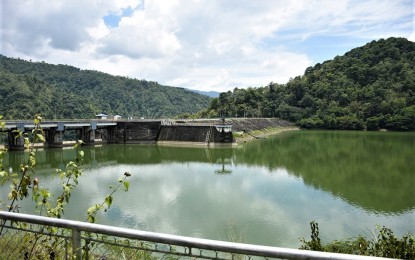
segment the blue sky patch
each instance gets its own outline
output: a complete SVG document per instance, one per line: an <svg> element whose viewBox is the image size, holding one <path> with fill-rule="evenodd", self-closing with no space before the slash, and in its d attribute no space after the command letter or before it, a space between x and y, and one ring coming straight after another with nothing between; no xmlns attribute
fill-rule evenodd
<svg viewBox="0 0 415 260"><path fill-rule="evenodd" d="M129 17L133 13L133 9L131 7L127 7L129 8L123 9L121 14L110 14L106 16L103 17L103 18L105 25L109 27L110 28L114 28L118 27L120 20L124 17Z"/></svg>

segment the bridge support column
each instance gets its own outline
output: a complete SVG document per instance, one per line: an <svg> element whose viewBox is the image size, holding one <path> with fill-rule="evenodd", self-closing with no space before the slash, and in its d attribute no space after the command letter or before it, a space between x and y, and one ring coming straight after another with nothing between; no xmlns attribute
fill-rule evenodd
<svg viewBox="0 0 415 260"><path fill-rule="evenodd" d="M93 143L95 142L96 130L91 128L89 132L89 138L88 142Z"/></svg>
<svg viewBox="0 0 415 260"><path fill-rule="evenodd" d="M23 137L18 137L17 138L18 134L14 132L9 132L8 137L8 146L10 150L19 151L20 149L20 151L25 149L24 142L24 141Z"/></svg>
<svg viewBox="0 0 415 260"><path fill-rule="evenodd" d="M91 122L91 123L90 127L87 127L83 129L83 139L86 145L94 145L98 142L96 141L103 141L101 140L96 139L97 122Z"/></svg>
<svg viewBox="0 0 415 260"><path fill-rule="evenodd" d="M24 139L22 136L18 137L18 133L16 132L10 131L8 135L8 145L10 150L24 150L25 148L24 143ZM16 131L17 130L23 133L25 130L25 126L23 123L19 123L15 126L17 127Z"/></svg>
<svg viewBox="0 0 415 260"><path fill-rule="evenodd" d="M63 123L58 123L58 124L57 128L51 129L50 132L50 136L48 141L48 145L49 147L58 148L62 148L63 146L63 133L65 129L63 128L65 128Z"/></svg>

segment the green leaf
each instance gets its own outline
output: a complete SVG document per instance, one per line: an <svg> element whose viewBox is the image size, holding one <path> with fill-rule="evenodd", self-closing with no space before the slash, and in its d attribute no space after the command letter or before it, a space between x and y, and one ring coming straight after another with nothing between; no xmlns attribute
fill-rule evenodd
<svg viewBox="0 0 415 260"><path fill-rule="evenodd" d="M129 182L128 181L124 181L125 192L126 191L130 190L129 189Z"/></svg>
<svg viewBox="0 0 415 260"><path fill-rule="evenodd" d="M9 194L8 197L9 200L17 199L17 191L13 188Z"/></svg>
<svg viewBox="0 0 415 260"><path fill-rule="evenodd" d="M45 142L45 139L43 135L41 134L37 134L36 136L38 141L43 142Z"/></svg>
<svg viewBox="0 0 415 260"><path fill-rule="evenodd" d="M107 196L105 199L105 203L107 204L108 208L111 206L113 199L113 197L111 196Z"/></svg>
<svg viewBox="0 0 415 260"><path fill-rule="evenodd" d="M87 211L88 214L92 214L93 212L97 210L98 206L99 205L94 205L90 207L89 207Z"/></svg>
<svg viewBox="0 0 415 260"><path fill-rule="evenodd" d="M95 223L95 217L93 215L89 215L88 217L88 221L91 223Z"/></svg>
<svg viewBox="0 0 415 260"><path fill-rule="evenodd" d="M67 162L66 168L77 168L77 166L75 162L71 161L68 163Z"/></svg>

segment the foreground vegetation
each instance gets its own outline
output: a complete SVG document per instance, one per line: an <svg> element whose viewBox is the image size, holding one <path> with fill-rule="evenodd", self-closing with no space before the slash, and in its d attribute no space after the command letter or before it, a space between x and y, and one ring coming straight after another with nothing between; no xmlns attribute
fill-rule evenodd
<svg viewBox="0 0 415 260"><path fill-rule="evenodd" d="M3 159L8 151L5 149L0 149L0 186L3 190L8 186L10 190L7 198L0 198L0 211L16 212L20 212L21 203L31 200L35 208L35 212L39 215L54 218L60 218L64 215L65 209L71 201L71 194L78 185L81 176L83 172L81 166L84 154L83 151L78 149L80 143L76 143L75 148L77 152L76 157L73 161L68 162L63 169L56 169L54 175L61 188L59 194L52 194L49 189L51 187L44 186L39 176L36 172L37 161L35 144L41 142L45 142L44 132L40 125L42 120L41 115L36 115L34 119L34 128L29 132L21 132L16 129L16 138L20 138L24 141L25 147L28 151L28 157L26 161L21 163L18 169L12 169L7 165L3 165ZM7 228L5 228L6 220L0 218L0 258L9 259L12 255L16 258L33 259L54 259L65 252L67 246L62 237L68 236L69 230L60 231L56 228L46 226L42 226L38 231L34 231L25 223L15 223L15 227L32 231L26 232L12 232ZM91 206L86 213L85 221L94 223L99 212L108 210L111 206L116 192L120 190L128 191L130 182L126 179L132 175L126 171L123 177L118 180L118 184L113 186L109 187L108 195L99 203ZM2 117L0 115L0 127L3 128L5 123L1 122ZM71 255L75 252L67 252ZM19 257L15 254L21 254Z"/></svg>
<svg viewBox="0 0 415 260"><path fill-rule="evenodd" d="M306 69L304 75L291 79L286 85L271 83L265 87L242 89L235 88L232 92L221 93L219 97L211 101L209 108L192 116L199 117L214 117L218 115L229 117L278 117L292 121L305 128L368 130L388 129L393 130L415 130L415 43L403 38L390 38L371 42L362 47L356 48L341 56Z"/></svg>
<svg viewBox="0 0 415 260"><path fill-rule="evenodd" d="M415 259L415 240L412 234L404 235L401 239L395 236L392 230L385 227L378 227L378 232L372 240L362 236L351 239L338 241L334 241L324 245L321 242L319 235L319 228L317 222L310 222L311 230L311 240L307 241L303 238L301 239L302 245L300 249L350 254L372 256L403 259Z"/></svg>

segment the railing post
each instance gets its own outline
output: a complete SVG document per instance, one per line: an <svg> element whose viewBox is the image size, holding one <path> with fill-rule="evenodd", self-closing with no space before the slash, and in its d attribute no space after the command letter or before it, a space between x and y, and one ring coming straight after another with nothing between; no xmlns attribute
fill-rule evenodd
<svg viewBox="0 0 415 260"><path fill-rule="evenodd" d="M72 229L72 254L78 259L82 260L82 251L81 236L81 232L79 229L73 228Z"/></svg>

